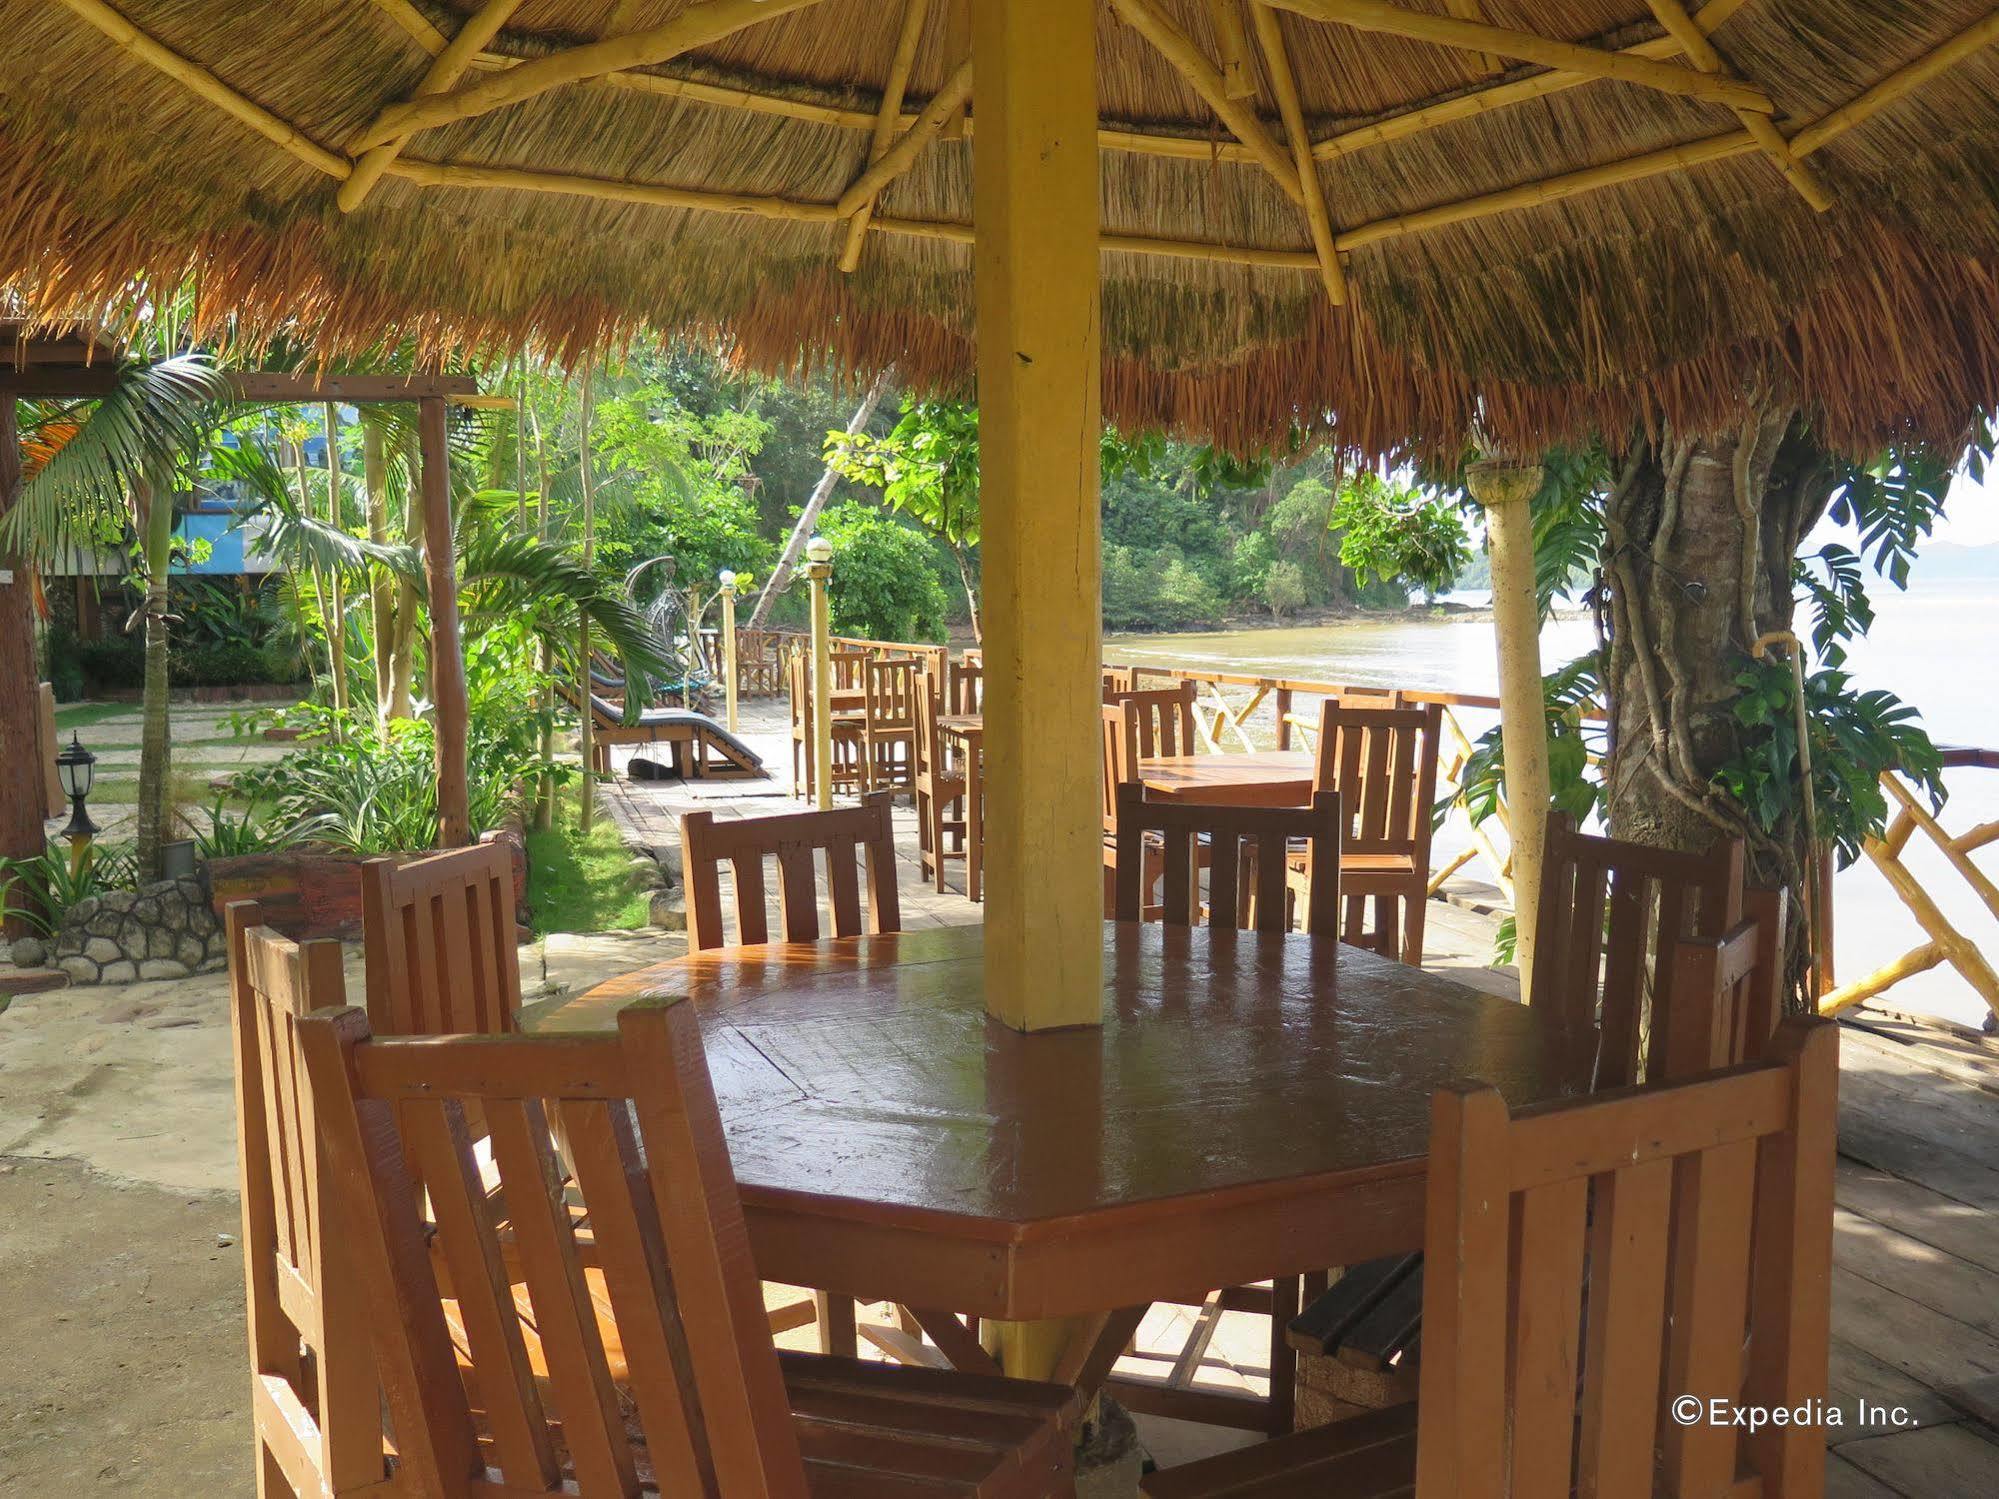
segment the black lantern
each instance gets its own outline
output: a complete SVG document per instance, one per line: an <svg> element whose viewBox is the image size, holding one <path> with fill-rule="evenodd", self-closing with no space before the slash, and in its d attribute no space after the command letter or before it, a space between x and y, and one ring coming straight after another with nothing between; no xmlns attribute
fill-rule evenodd
<svg viewBox="0 0 1999 1499"><path fill-rule="evenodd" d="M88 815L85 803L94 783L94 769L97 757L81 745L79 736L73 731L71 745L64 748L56 758L60 784L73 803L72 819L62 834L73 842L89 839L99 831Z"/></svg>

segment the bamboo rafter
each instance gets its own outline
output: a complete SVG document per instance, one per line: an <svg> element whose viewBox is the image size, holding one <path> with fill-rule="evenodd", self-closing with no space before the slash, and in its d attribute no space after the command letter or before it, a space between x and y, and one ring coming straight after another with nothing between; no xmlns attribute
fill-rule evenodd
<svg viewBox="0 0 1999 1499"><path fill-rule="evenodd" d="M1587 84L1598 75L1557 70L1417 105L1386 119L1336 132L1314 141L1314 155L1329 160ZM722 108L844 129L872 132L880 113L798 98L750 84L726 85L641 71L626 71L586 80L586 86L634 91ZM1258 158L1239 142L1108 126L1099 130L1099 145L1105 150L1183 160L1253 165ZM446 37L406 0L373 0L415 43L434 57L448 44ZM1713 33L1751 0L1709 0L1694 16L1694 25L1705 35ZM1680 54L1679 43L1667 34L1620 49L1623 55L1662 61ZM473 66L485 71L505 71L524 65L524 58L482 51ZM914 119L914 111L904 110L899 125L905 129Z"/></svg>
<svg viewBox="0 0 1999 1499"><path fill-rule="evenodd" d="M1459 19L1483 24L1486 18L1479 0L1446 0L1446 9L1449 14ZM1504 59L1492 53L1481 53L1480 65L1488 76L1501 72L1504 68Z"/></svg>
<svg viewBox="0 0 1999 1499"><path fill-rule="evenodd" d="M807 223L831 223L840 220L839 205L565 174L397 158L386 174L424 186L541 192L696 211L748 214ZM1362 225L1336 236L1336 249L1345 252L1394 237L1548 203L1598 188L1726 159L1760 149L1745 129ZM338 181L352 173L352 163L275 114L231 89L213 74L142 32L100 0L60 0L130 56L151 66L299 160ZM1791 150L1806 156L1999 38L1999 13L1983 19L1791 137ZM1099 240L1104 253L1174 257L1263 269L1324 272L1315 252L1108 233ZM891 234L970 244L973 226L961 222L876 219L871 227ZM1704 23L1717 7L1711 4L1699 18ZM1286 0L1270 0L1281 8L1292 8Z"/></svg>
<svg viewBox="0 0 1999 1499"><path fill-rule="evenodd" d="M1362 30L1394 35L1468 51L1492 53L1543 66L1618 80L1675 95L1768 114L1775 110L1766 94L1752 86L1628 53L1615 53L1498 26L1404 10L1383 0L1272 0L1276 4L1310 18Z"/></svg>
<svg viewBox="0 0 1999 1499"><path fill-rule="evenodd" d="M1284 41L1280 19L1262 0L1250 0L1254 28L1283 120L1300 185L1307 224L1329 298L1336 305L1344 305L1348 299L1346 279L1338 258L1335 235L1317 162L1312 153L1296 83Z"/></svg>
<svg viewBox="0 0 1999 1499"><path fill-rule="evenodd" d="M819 0L705 0L659 26L566 49L444 93L408 102L385 111L355 144L363 150L397 137L475 117L537 96L548 90L667 61L690 50L711 45L739 31L815 4Z"/></svg>
<svg viewBox="0 0 1999 1499"><path fill-rule="evenodd" d="M1295 163L1268 133L1260 117L1245 101L1229 97L1222 74L1172 22L1152 7L1151 0L1110 0L1115 13L1149 42L1183 77L1293 201L1303 207L1303 189Z"/></svg>
<svg viewBox="0 0 1999 1499"><path fill-rule="evenodd" d="M892 145L902 120L903 97L929 7L929 0L906 0L902 23L874 125L868 160L870 164L879 161ZM872 194L850 219L838 264L842 272L850 274L858 268L869 220L873 215L874 201Z"/></svg>
<svg viewBox="0 0 1999 1499"><path fill-rule="evenodd" d="M1207 9L1216 32L1218 52L1225 93L1232 99L1253 99L1257 92L1256 78L1250 64L1248 37L1243 18L1241 0L1207 0Z"/></svg>
<svg viewBox="0 0 1999 1499"><path fill-rule="evenodd" d="M909 129L875 162L851 184L834 207L841 218L857 217L888 183L908 170L922 149L942 132L952 115L969 99L972 87L972 64L969 58L961 62Z"/></svg>
<svg viewBox="0 0 1999 1499"><path fill-rule="evenodd" d="M493 39L518 7L522 0L489 0L464 23L454 38L437 55L415 93L420 96L442 93L455 86L487 43ZM337 191L336 200L343 213L357 209L408 141L408 136L401 136L366 150L356 161L353 172Z"/></svg>
<svg viewBox="0 0 1999 1499"><path fill-rule="evenodd" d="M1387 119L1341 131L1318 142L1313 149L1322 160L1335 158L1565 91L1596 81L1597 74L1558 69L1422 105ZM1704 35L1710 35L1742 9L1750 0L1711 0L1694 15L1694 26ZM1663 61L1679 54L1680 45L1670 34L1621 49L1620 55Z"/></svg>
<svg viewBox="0 0 1999 1499"><path fill-rule="evenodd" d="M1767 116L1745 109L1735 110L1739 122L1808 204L1821 213L1831 207L1833 199L1816 174L1793 153L1790 145ZM1715 76L1736 76L1717 48L1697 26L1678 0L1647 0L1657 21L1680 45L1687 58L1704 73Z"/></svg>

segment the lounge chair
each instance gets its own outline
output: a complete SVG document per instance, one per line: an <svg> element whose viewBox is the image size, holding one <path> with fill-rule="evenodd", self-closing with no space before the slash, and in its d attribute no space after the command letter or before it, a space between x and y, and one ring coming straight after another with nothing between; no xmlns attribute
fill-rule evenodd
<svg viewBox="0 0 1999 1499"><path fill-rule="evenodd" d="M634 723L627 723L619 706L594 692L587 698L592 718L593 769L608 776L612 770L610 750L617 745L668 745L671 776L682 779L766 778L768 774L759 755L723 725L705 714L681 708L647 708ZM583 704L572 684L561 684L562 695L581 712Z"/></svg>

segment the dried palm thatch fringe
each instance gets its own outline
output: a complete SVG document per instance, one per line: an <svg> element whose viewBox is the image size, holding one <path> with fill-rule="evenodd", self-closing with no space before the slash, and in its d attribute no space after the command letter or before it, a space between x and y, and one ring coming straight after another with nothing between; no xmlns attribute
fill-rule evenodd
<svg viewBox="0 0 1999 1499"><path fill-rule="evenodd" d="M1455 445L1472 420L1514 445L1668 419L1687 431L1731 420L1745 363L1779 362L1802 387L1828 440L1866 448L1891 435L1954 439L1974 406L1999 402L1999 47L1991 0L1717 0L1693 13L1733 72L1764 90L1833 206L1818 214L1729 109L1621 81L1576 82L1514 66L1494 81L1483 55L1284 14L1276 18L1298 98L1279 99L1254 47L1236 79L1206 0L1148 0L1278 142L1295 188L1301 123L1349 300L1336 308L1299 203L1251 153L1201 147L1230 138L1211 108L1152 44L1101 8L1099 86L1105 120L1197 147L1193 156L1107 151L1103 176L1105 412L1254 447L1299 429L1362 456ZM245 11L227 0L107 0L141 32L250 106L230 114L58 3L0 0L0 283L19 304L54 315L104 306L132 288L200 275L204 316L257 337L308 338L326 356L370 347L387 327L411 334L428 354L536 342L560 358L663 331L714 330L762 367L824 361L862 371L893 361L922 385L964 392L971 378L970 144L945 128L889 180L865 177L904 21L903 7L839 0L796 7L659 68L561 88L419 134L352 214L334 202L356 141L421 87L447 41L487 4L345 0ZM1514 0L1484 11L1518 30L1685 67L1644 0ZM484 44L465 87L602 36L613 11L601 0L534 0ZM905 123L938 97L955 69L947 4L933 4L908 68ZM784 215L745 222L644 186L619 200L551 194L549 175L691 189ZM871 199L873 230L852 274L837 272L852 229L842 197ZM683 13L684 0L630 0L614 28L657 29ZM1257 264L1156 253L1161 240L1243 248ZM796 114L716 102L753 82L762 100L797 100ZM1665 168L1639 179L1604 166L1637 156Z"/></svg>

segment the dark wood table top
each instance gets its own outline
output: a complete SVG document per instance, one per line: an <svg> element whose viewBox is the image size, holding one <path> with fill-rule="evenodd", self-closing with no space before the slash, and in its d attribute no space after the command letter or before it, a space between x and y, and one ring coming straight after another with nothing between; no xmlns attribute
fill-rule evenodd
<svg viewBox="0 0 1999 1499"><path fill-rule="evenodd" d="M1342 1190L1390 1183L1373 1235L1340 1240L1363 1248L1420 1246L1420 1195L1432 1092L1457 1078L1490 1081L1516 1106L1572 1092L1571 1076L1528 1009L1338 943L1106 923L1104 1026L1021 1035L986 1017L982 997L982 927L965 926L878 937L712 950L635 972L530 1018L532 1030L603 1029L621 1006L647 994L686 993L698 1005L731 1150L766 1278L865 1292L885 1285L863 1261L844 1280L791 1277L839 1258L828 1237L851 1230L853 1253L866 1257L867 1229L949 1240L975 1260L971 1272L1007 1279L1022 1269L1006 1256L1038 1242L1067 1250L1114 1227L1157 1241L1162 1223L1228 1236L1231 1211L1271 1211L1271 1234L1298 1216L1272 1205L1315 1198L1311 1213L1332 1211ZM1043 1282L1038 1297L993 1280L989 1296L931 1303L995 1315L1046 1315L1070 1290ZM1349 1262L1300 1245L1285 1256L1319 1266ZM1289 1270L1272 1263L1242 1279Z"/></svg>
<svg viewBox="0 0 1999 1499"><path fill-rule="evenodd" d="M1139 761L1138 776L1154 799L1224 805L1267 806L1303 805L1310 802L1314 779L1314 755L1302 750L1153 757Z"/></svg>

